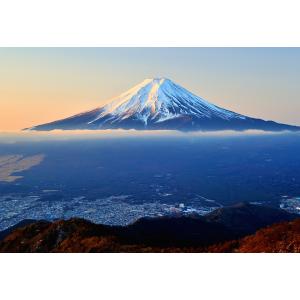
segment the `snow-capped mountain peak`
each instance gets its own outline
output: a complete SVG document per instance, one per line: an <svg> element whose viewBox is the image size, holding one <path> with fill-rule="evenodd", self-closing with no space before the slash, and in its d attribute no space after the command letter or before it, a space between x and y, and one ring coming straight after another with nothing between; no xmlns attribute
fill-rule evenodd
<svg viewBox="0 0 300 300"><path fill-rule="evenodd" d="M134 117L143 121L146 125L150 119L155 122L160 122L186 115L193 115L200 118L206 118L217 117L225 119L236 118L244 118L244 116L240 115L218 107L193 94L169 79L162 77L160 78L154 78L146 79L139 84L117 97L113 98L111 102L102 108L100 114L93 120L89 123L92 123L106 116L110 116L117 121L123 120Z"/></svg>
<svg viewBox="0 0 300 300"><path fill-rule="evenodd" d="M246 116L224 109L213 104L192 93L169 79L163 77L146 79L129 90L114 98L107 104L101 107L60 120L30 128L32 130L46 130L61 129L65 130L82 129L113 129L160 130L164 129L171 130L191 131L242 130L254 129L258 130L273 131L288 130L299 131L300 127L277 123L272 121L266 121Z"/></svg>

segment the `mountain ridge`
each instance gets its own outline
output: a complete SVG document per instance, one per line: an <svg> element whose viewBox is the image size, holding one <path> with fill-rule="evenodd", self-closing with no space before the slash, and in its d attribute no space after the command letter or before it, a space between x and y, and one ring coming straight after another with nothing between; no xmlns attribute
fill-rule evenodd
<svg viewBox="0 0 300 300"><path fill-rule="evenodd" d="M129 90L114 98L106 105L56 121L31 127L29 130L47 131L58 129L66 130L83 129L88 129L92 130L101 129L125 129L148 130L165 130L198 131L237 130L237 131L250 130L280 131L285 130L296 131L300 131L300 127L296 126L283 124L250 117L219 107L190 92L166 77L146 79Z"/></svg>
<svg viewBox="0 0 300 300"><path fill-rule="evenodd" d="M243 203L237 207L233 206L229 207L225 210L218 210L217 219L212 219L208 216L200 216L196 215L186 216L176 215L161 217L144 218L126 226L113 226L98 224L82 219L75 218L67 220L29 222L25 227L24 222L14 226L13 230L8 230L0 243L0 252L219 252L228 252L235 249L241 239L250 234L254 234L258 230L264 227L283 222L291 222L300 217L275 208L259 206ZM253 213L269 216L264 223L260 222ZM244 230L245 224L249 222L252 224L250 229Z"/></svg>

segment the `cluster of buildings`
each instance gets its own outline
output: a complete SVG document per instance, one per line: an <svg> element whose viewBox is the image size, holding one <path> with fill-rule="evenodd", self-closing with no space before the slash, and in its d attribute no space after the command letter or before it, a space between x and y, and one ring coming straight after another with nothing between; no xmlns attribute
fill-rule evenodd
<svg viewBox="0 0 300 300"><path fill-rule="evenodd" d="M39 194L31 194L27 195L21 194L11 194L0 196L0 231L12 226L25 219L45 220L66 219L77 217L87 219L93 222L112 225L126 225L133 222L138 219L144 217L159 216L175 214L189 214L193 213L202 214L208 213L214 209L213 207L195 207L189 206L183 203L163 203L159 201L147 202L144 203L133 201L131 195L117 195L104 198L88 199L84 196L68 197L63 198L59 197L55 201L55 196L50 198L44 197L48 193L54 193L57 191L43 191Z"/></svg>

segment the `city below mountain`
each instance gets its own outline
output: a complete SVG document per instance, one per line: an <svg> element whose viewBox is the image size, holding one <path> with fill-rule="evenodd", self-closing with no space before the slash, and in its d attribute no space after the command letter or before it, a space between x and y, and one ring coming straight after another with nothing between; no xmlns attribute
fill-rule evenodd
<svg viewBox="0 0 300 300"><path fill-rule="evenodd" d="M110 103L104 106L60 120L45 124L35 126L27 129L31 130L48 131L57 129L64 130L70 130L83 129L88 130L111 129L159 130L198 131L208 131L231 130L237 131L250 130L277 131L300 131L300 127L296 126L277 123L273 121L267 121L242 115L219 107L208 102L168 79L164 78L154 78L145 80L119 96L112 99Z"/></svg>
<svg viewBox="0 0 300 300"><path fill-rule="evenodd" d="M246 203L240 203L233 206L218 209L204 216L194 215L175 215L151 218L143 218L127 226L112 226L97 224L81 219L60 220L51 222L43 221L25 220L11 228L1 233L0 252L300 252L300 225L299 216L279 209Z"/></svg>

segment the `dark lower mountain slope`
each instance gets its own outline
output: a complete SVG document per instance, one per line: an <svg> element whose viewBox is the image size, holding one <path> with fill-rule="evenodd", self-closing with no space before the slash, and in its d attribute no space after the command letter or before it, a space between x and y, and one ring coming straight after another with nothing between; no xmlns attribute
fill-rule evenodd
<svg viewBox="0 0 300 300"><path fill-rule="evenodd" d="M79 219L62 220L53 222L39 221L23 226L18 224L0 243L0 252L209 252L215 252L219 249L225 252L229 249L235 250L239 238L246 236L246 232L253 232L261 226L270 225L277 222L289 221L298 217L274 208L250 205L246 203L220 210L205 217L197 216L173 216L154 218L143 218L132 224L124 227L95 224L85 220ZM261 221L265 214L267 220Z"/></svg>
<svg viewBox="0 0 300 300"><path fill-rule="evenodd" d="M213 222L207 222L203 217L192 216L188 217L184 216L167 216L169 217L149 218L144 218L124 228L124 230L121 236L124 242L137 244L141 243L146 245L167 247L172 246L178 247L187 246L206 246L221 241L229 240L239 235L237 233L227 228L226 225L220 224Z"/></svg>
<svg viewBox="0 0 300 300"><path fill-rule="evenodd" d="M94 130L117 129L123 129L128 130L132 129L139 130L174 130L186 132L193 131L220 131L231 130L236 131L257 130L273 132L284 131L300 131L300 127L291 125L283 124L272 121L267 121L248 117L242 120L236 119L229 120L217 119L219 118L202 119L188 115L183 115L170 120L167 120L160 122L151 121L146 124L140 120L132 117L124 120L114 121L108 120L114 116L112 116L94 122L93 124L85 123L82 116L57 121L33 127L31 130L44 131L49 131L57 129L64 130Z"/></svg>
<svg viewBox="0 0 300 300"><path fill-rule="evenodd" d="M242 202L236 204L232 206L224 207L217 209L205 216L205 220L212 222L224 225L225 226L238 234L242 235L246 235L251 234L255 232L259 229L267 226L272 224L284 221L289 221L297 218L297 215L291 214L284 210L271 207L264 206L251 204L246 202Z"/></svg>

